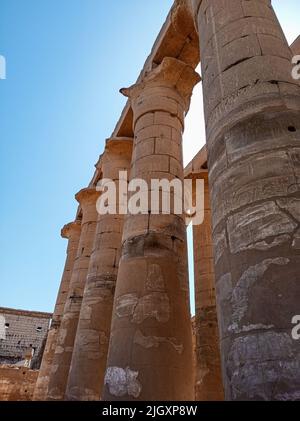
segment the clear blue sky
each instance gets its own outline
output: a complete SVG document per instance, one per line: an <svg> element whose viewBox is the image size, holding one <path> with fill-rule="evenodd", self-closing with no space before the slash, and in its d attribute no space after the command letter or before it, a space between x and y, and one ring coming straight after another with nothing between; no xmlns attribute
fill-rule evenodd
<svg viewBox="0 0 300 421"><path fill-rule="evenodd" d="M125 101L118 91L120 87L127 86L134 82L148 54L171 5L173 0L0 0L0 54L7 58L7 79L0 82L0 184L1 192L0 247L0 306L4 306L37 310L52 311L65 259L66 240L62 240L59 235L61 227L75 217L76 205L74 194L89 182L94 170L93 165L102 151L105 138L109 137L121 112ZM299 0L275 0L274 4L284 27L290 38L300 33L299 17Z"/></svg>

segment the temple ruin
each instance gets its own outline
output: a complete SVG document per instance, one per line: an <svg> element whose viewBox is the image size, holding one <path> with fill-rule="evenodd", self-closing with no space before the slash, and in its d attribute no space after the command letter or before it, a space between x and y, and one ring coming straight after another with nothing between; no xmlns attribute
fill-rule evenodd
<svg viewBox="0 0 300 421"><path fill-rule="evenodd" d="M32 400L35 387L45 347L52 314L48 313L7 308L0 307L0 401L11 401Z"/></svg>
<svg viewBox="0 0 300 421"><path fill-rule="evenodd" d="M292 76L293 56L300 53L300 38L289 46L269 0L176 0L134 85L120 91L129 99L98 161L90 184L77 193L78 210L74 220L63 227L62 236L68 240L67 257L46 346L32 400L110 400L169 400L300 400L300 343L291 336L293 316L300 313L300 82ZM192 326L189 303L186 226L184 214L130 214L100 215L95 206L101 194L96 187L100 179L110 179L119 183L121 171L129 171L131 180L137 177L146 181L156 178L204 180L204 222L193 227L196 314ZM182 156L182 134L194 86L202 82L207 144L184 169ZM201 78L195 69L201 63Z"/></svg>

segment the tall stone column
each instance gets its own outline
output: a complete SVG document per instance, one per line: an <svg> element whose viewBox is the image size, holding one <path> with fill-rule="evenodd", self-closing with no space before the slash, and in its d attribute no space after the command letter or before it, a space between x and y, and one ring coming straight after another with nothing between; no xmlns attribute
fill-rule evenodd
<svg viewBox="0 0 300 421"><path fill-rule="evenodd" d="M300 55L300 36L298 36L296 40L292 43L291 48L293 54L296 55Z"/></svg>
<svg viewBox="0 0 300 421"><path fill-rule="evenodd" d="M195 318L196 348L196 378L195 397L197 401L219 401L224 399L224 395L222 381L219 337L215 293L215 287L211 225L211 213L207 169L195 175L198 179L204 179L204 219L202 224L193 226L194 271L195 283L195 307L196 311Z"/></svg>
<svg viewBox="0 0 300 421"><path fill-rule="evenodd" d="M92 250L95 232L97 217L96 203L99 193L93 188L85 188L75 195L76 199L80 203L82 211L81 234L79 244L72 274L65 306L57 341L50 376L47 399L50 400L62 400L64 399L67 382L79 316L89 263L90 257Z"/></svg>
<svg viewBox="0 0 300 421"><path fill-rule="evenodd" d="M91 257L76 336L66 395L67 400L100 400L106 366L108 346L110 333L113 303L120 254L124 214L114 214L98 215L95 241ZM115 204L119 204L118 196L119 172L124 171L129 171L132 153L132 139L124 138L112 138L107 141L104 153L101 157L97 166L102 175L102 179L109 179L115 182L117 195Z"/></svg>
<svg viewBox="0 0 300 421"><path fill-rule="evenodd" d="M72 273L75 259L77 253L81 229L80 222L76 221L65 225L61 231L61 236L68 239L67 255L64 269L60 286L52 319L51 326L48 333L47 340L39 373L34 393L33 400L38 401L46 400L47 392L48 391L49 377L53 360L55 350L57 342L57 338L65 305Z"/></svg>
<svg viewBox="0 0 300 421"><path fill-rule="evenodd" d="M191 328L191 318L189 310L189 297L185 221L183 215L167 214L156 214L148 206L148 214L129 215L125 218L122 251L116 289L107 367L105 379L104 400L189 400L194 398L194 379ZM134 117L134 146L131 173L131 179L141 178L147 182L146 196L151 192L151 179L183 180L182 147L182 135L185 111L187 111L192 90L199 78L192 68L180 61L172 58L165 58L161 64L147 75L142 82L122 91L130 99Z"/></svg>
<svg viewBox="0 0 300 421"><path fill-rule="evenodd" d="M292 317L299 313L300 285L299 281L300 265L300 95L299 83L292 78L292 55L276 16L269 0L194 0L193 4L199 33L201 56L207 140L217 298L221 336L222 359L226 398L230 400L291 400L300 398L300 344L292 338Z"/></svg>

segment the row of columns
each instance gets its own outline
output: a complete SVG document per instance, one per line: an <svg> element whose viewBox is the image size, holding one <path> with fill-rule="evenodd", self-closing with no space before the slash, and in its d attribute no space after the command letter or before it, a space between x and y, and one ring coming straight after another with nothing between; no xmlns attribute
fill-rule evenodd
<svg viewBox="0 0 300 421"><path fill-rule="evenodd" d="M299 391L300 357L299 347L290 335L292 315L296 314L299 292L299 146L300 86L291 76L291 53L269 0L192 0L194 16L199 30L208 154L208 175L204 174L206 203L204 224L194 229L197 352L196 399L223 399L218 346L220 333L223 380L226 399L294 399ZM149 207L148 215L107 216L97 215L96 204L99 194L93 187L81 191L76 197L82 208L81 232L72 272L68 282L68 293L57 301L64 304L64 311L56 310L38 384L49 378L47 396L48 400L193 400L195 396L191 325L189 306L186 229L183 215L154 215ZM129 139L109 140L99 164L103 176L117 180L116 169L130 169L130 179L141 178L149 184L152 178L183 179L182 133L192 91L199 78L192 67L174 58L167 57L139 83L121 92L129 98L133 112L133 152ZM59 328L55 327L56 318L61 319ZM215 303L216 290L219 330ZM151 188L143 192L150 196Z"/></svg>
<svg viewBox="0 0 300 421"><path fill-rule="evenodd" d="M50 331L38 382L34 399L62 400L137 399L193 400L195 395L194 384L194 364L189 296L186 231L184 215L162 215L152 214L150 206L147 215L126 215L103 215L97 214L96 203L100 194L95 188L87 188L78 193L76 197L81 206L82 218L81 223L71 224L77 227L77 245L69 239L73 254L73 269L67 286L63 279L59 295L61 323L57 326L55 342ZM140 178L151 184L151 179L183 179L182 137L185 113L187 112L193 87L200 79L191 67L176 59L168 58L142 82L122 92L130 98L134 114L134 140L126 138L108 140L104 152L96 166L102 179L111 179L118 185L120 171L128 171L130 180Z"/></svg>
<svg viewBox="0 0 300 421"><path fill-rule="evenodd" d="M64 313L64 309L67 298L76 255L77 253L81 230L81 224L78 220L64 226L61 232L62 237L68 239L67 254L65 265L55 307L53 314L50 328L48 332L47 340L34 392L33 400L45 400L48 390L49 379L54 355L57 343L57 340L62 318Z"/></svg>
<svg viewBox="0 0 300 421"><path fill-rule="evenodd" d="M56 346L51 367L47 397L48 400L64 400L70 367L81 308L89 265L90 257L92 252L96 226L97 217L96 202L100 194L93 188L86 188L76 194L76 200L80 203L82 211L81 232L77 253L75 259L67 297L60 327Z"/></svg>
<svg viewBox="0 0 300 421"><path fill-rule="evenodd" d="M113 303L119 263L123 223L124 215L102 215L98 214L93 250L90 259L74 347L66 391L65 400L100 400L105 371L110 332ZM104 179L111 179L118 187L120 171L129 171L132 152L132 139L112 139L107 142L105 151L98 164ZM117 190L117 199L116 204L118 207L118 199L119 195Z"/></svg>

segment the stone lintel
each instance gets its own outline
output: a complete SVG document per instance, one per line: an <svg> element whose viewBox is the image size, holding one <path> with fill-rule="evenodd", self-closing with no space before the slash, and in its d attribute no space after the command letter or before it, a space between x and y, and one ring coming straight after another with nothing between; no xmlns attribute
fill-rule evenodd
<svg viewBox="0 0 300 421"><path fill-rule="evenodd" d="M173 57L183 61L195 68L196 68L200 61L199 46L199 38L195 26L190 1L192 0L175 0L175 1L158 36L138 78L137 83L141 81L147 72L155 66L160 64L165 57ZM133 136L132 123L133 119L132 110L128 100L113 133L113 136Z"/></svg>
<svg viewBox="0 0 300 421"><path fill-rule="evenodd" d="M184 171L184 178L192 178L199 174L203 174L208 172L207 167L207 149L205 144L185 168Z"/></svg>

